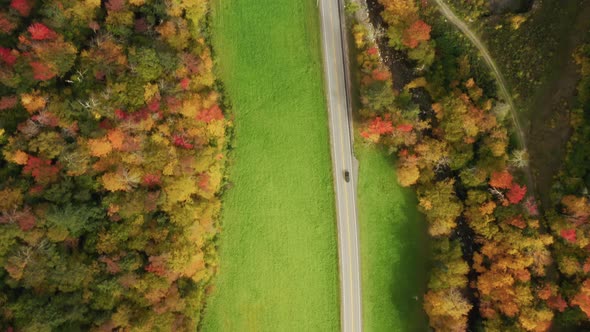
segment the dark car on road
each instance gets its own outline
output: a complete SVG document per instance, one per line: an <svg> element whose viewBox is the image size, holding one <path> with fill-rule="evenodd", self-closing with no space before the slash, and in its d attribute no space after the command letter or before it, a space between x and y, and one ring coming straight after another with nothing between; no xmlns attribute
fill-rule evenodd
<svg viewBox="0 0 590 332"><path fill-rule="evenodd" d="M348 170L344 170L344 178L346 182L349 182L350 180L350 174Z"/></svg>

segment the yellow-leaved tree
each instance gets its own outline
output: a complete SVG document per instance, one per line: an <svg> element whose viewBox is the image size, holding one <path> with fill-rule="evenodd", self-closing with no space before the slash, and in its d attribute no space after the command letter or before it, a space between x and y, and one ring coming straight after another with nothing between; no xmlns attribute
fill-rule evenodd
<svg viewBox="0 0 590 332"><path fill-rule="evenodd" d="M108 139L104 138L94 139L89 139L88 141L88 145L90 149L90 155L96 157L100 157L105 156L112 151L112 146Z"/></svg>

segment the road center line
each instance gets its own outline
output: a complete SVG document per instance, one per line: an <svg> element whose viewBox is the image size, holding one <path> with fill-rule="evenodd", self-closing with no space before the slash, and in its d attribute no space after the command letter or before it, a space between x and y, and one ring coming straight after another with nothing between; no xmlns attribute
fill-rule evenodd
<svg viewBox="0 0 590 332"><path fill-rule="evenodd" d="M350 229L350 216L349 212L350 208L349 203L348 187L345 183L344 187L346 214L347 244L349 264L349 285L350 291L351 325L352 331L354 331L355 315L354 305L355 305L352 295L354 293L353 284L352 255ZM338 105L337 111L339 120L338 123L340 134L341 155L343 167L346 166L344 148L344 141L342 125L342 114L343 108L341 104L341 90L340 79L337 79L337 85L336 89ZM328 0L331 26L334 27L334 21L332 7L332 1ZM335 61L339 60L336 48L334 38L332 38L332 51ZM335 70L337 76L339 71ZM340 26L338 26L338 30L340 31ZM337 34L338 37L341 34Z"/></svg>

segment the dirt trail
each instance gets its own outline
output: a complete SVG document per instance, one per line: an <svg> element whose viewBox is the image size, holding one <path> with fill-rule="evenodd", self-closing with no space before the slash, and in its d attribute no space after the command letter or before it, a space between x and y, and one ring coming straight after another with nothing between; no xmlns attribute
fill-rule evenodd
<svg viewBox="0 0 590 332"><path fill-rule="evenodd" d="M494 60L489 53L486 46L481 41L469 28L462 20L458 18L450 8L441 0L434 0L442 14L466 36L478 50L495 77L500 90L501 97L508 103L512 120L517 137L519 148L528 152L524 132L520 123L515 105L512 97L508 90L504 77L498 68ZM528 186L534 188L534 184L530 169L528 166L525 170Z"/></svg>

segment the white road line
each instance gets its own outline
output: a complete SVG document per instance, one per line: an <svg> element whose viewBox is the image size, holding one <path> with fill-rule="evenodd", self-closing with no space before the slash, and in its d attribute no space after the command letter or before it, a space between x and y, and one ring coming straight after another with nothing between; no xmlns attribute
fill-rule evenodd
<svg viewBox="0 0 590 332"><path fill-rule="evenodd" d="M333 111L330 111L333 102L332 83L332 73L329 58L324 57L325 70L327 71L327 75L328 85L326 90L327 94L327 104L329 111L332 131L336 128L335 123L335 116ZM338 158L332 158L334 163L333 168L333 174L336 185L336 198L341 191L339 177L339 169L341 169ZM324 19L325 15L325 8L322 4L320 8L322 20L322 29L324 40L324 55L329 53L327 41L327 30L326 23ZM340 205L342 201L337 200L336 210L338 219L341 220L342 216L340 214L342 210ZM342 301L344 305L349 301L347 292L342 292ZM331 150L334 154L335 137L331 134L330 139L332 146ZM344 256L343 247L339 245L340 259L340 265L342 265L342 257ZM342 231L343 233L342 227L338 227L339 238L343 237ZM345 321L343 320L345 314L342 309L341 316L341 321Z"/></svg>
<svg viewBox="0 0 590 332"><path fill-rule="evenodd" d="M352 173L353 163L350 123L346 86L343 47L344 38L341 25L340 9L341 3L337 0L322 0L320 4L321 23L322 29L325 71L327 78L328 109L330 114L330 136L334 179L335 183L337 215L341 292L341 327L344 332L362 331L362 308L360 282L360 265L358 237L357 215L354 188L354 173L348 183L344 181L342 171L347 170ZM332 1L336 1L337 7L333 6Z"/></svg>

